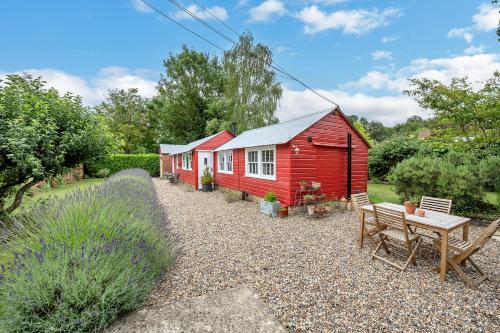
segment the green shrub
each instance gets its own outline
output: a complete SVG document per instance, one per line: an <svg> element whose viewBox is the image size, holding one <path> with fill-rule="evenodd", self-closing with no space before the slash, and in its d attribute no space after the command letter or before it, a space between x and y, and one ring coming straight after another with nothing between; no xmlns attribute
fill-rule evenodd
<svg viewBox="0 0 500 333"><path fill-rule="evenodd" d="M0 332L96 332L106 327L120 314L133 310L140 306L170 263L172 258L164 228L165 219L149 175L144 170L128 170L119 173L110 178L102 185L72 193L61 199L52 199L45 205L36 207L15 226L5 240L4 254L0 258L1 267L0 284Z"/></svg>
<svg viewBox="0 0 500 333"><path fill-rule="evenodd" d="M204 185L209 185L213 183L214 181L214 179L211 173L209 168L207 167L205 167L202 174L201 179L201 183Z"/></svg>
<svg viewBox="0 0 500 333"><path fill-rule="evenodd" d="M375 180L377 179L382 180L386 180L386 177L392 168L400 162L417 154L422 148L421 140L417 138L394 138L378 144L369 150L369 162L368 160L369 175L370 179Z"/></svg>
<svg viewBox="0 0 500 333"><path fill-rule="evenodd" d="M270 191L266 193L264 197L264 201L269 202L276 202L277 198L276 194L275 193L275 192Z"/></svg>
<svg viewBox="0 0 500 333"><path fill-rule="evenodd" d="M500 156L490 156L480 161L479 166L479 171L481 179L483 183L483 187L488 191L493 191L500 192Z"/></svg>
<svg viewBox="0 0 500 333"><path fill-rule="evenodd" d="M110 174L114 174L122 170L134 168L139 168L147 171L152 177L156 177L160 175L160 162L158 154L113 154L102 159L88 163L86 166L89 175L96 176L99 171L103 169L108 169Z"/></svg>
<svg viewBox="0 0 500 333"><path fill-rule="evenodd" d="M451 199L453 200L453 211L459 213L467 213L476 212L487 204L484 203L484 194L479 175L478 169L471 159L464 156L461 160L454 154L442 158L436 157L412 157L401 162L390 172L389 179L394 186L394 190L402 199L404 195L418 197L423 195Z"/></svg>
<svg viewBox="0 0 500 333"><path fill-rule="evenodd" d="M95 175L96 177L101 178L107 178L109 176L110 172L110 170L106 168L102 169L98 170L98 171Z"/></svg>

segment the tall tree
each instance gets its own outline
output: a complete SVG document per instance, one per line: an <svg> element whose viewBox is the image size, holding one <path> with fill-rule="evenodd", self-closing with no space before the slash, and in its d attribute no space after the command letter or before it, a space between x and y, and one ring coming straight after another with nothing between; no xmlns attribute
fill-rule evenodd
<svg viewBox="0 0 500 333"><path fill-rule="evenodd" d="M117 90L119 89L110 90L107 100L95 109L104 116L111 131L119 142L119 148L125 153L133 153L156 152L158 148L153 127L151 123L153 120L149 113L148 104L148 100L140 96L137 88L133 88L126 90Z"/></svg>
<svg viewBox="0 0 500 333"><path fill-rule="evenodd" d="M224 79L222 67L217 58L208 55L188 48L184 46L181 53L171 56L163 62L167 74L159 81L159 95L153 99L153 106L161 122L161 126L168 135L167 139L172 142L179 143L185 143L204 137L207 123L214 118L223 117L218 110L214 115L214 111L209 107L223 96Z"/></svg>
<svg viewBox="0 0 500 333"><path fill-rule="evenodd" d="M446 85L436 80L414 78L410 80L412 89L403 92L408 95L413 97L421 107L433 110L437 120L441 126L436 133L443 141L453 145L456 149L471 150L485 150L490 153L500 154L500 72L495 72L492 78L486 81L481 88L475 89L467 78L453 78L450 85Z"/></svg>
<svg viewBox="0 0 500 333"><path fill-rule="evenodd" d="M282 89L280 83L276 81L276 74L268 67L272 62L272 52L268 47L260 43L254 44L254 40L252 34L248 32L240 37L238 44L224 54L224 70L226 77L226 84L224 94L228 109L230 113L229 122L235 122L237 132L240 133L248 129L256 128L272 124L277 122L276 112L279 101L282 95ZM226 122L223 126L228 127L230 123Z"/></svg>
<svg viewBox="0 0 500 333"><path fill-rule="evenodd" d="M110 137L96 115L88 109L82 106L81 97L68 94L61 97L55 89L48 89L44 87L45 83L40 77L34 78L28 75L8 75L6 80L0 86L0 220L9 221L8 216L21 204L23 196L34 184L48 177L57 175L79 164L107 153L110 145Z"/></svg>

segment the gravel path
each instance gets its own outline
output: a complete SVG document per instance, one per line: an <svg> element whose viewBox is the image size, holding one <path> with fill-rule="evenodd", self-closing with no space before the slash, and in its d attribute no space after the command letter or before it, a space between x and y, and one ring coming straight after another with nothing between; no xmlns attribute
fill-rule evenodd
<svg viewBox="0 0 500 333"><path fill-rule="evenodd" d="M381 261L369 260L373 245L369 240L363 250L359 250L356 243L357 223L351 213L337 214L332 217L316 220L295 216L284 219L273 219L259 213L257 203L244 202L226 203L221 192L202 193L154 179L160 198L167 208L172 230L179 246L180 254L176 264L150 298L149 305L162 305L189 297L202 295L227 288L246 284L254 288L282 324L291 332L358 331L402 331L406 332L427 331L447 332L451 331L500 332L500 242L490 241L482 252L476 255L476 260L493 278L482 284L479 291L474 291L465 286L455 273L449 273L446 284L439 282L438 275L430 270L438 264L438 259L427 242L419 251L417 257L418 267L410 265L407 271L401 273ZM469 236L474 239L481 229L472 225Z"/></svg>

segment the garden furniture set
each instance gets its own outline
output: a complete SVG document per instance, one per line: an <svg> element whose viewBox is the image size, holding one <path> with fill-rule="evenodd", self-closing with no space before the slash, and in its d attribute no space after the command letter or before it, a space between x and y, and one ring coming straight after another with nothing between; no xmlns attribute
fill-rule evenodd
<svg viewBox="0 0 500 333"><path fill-rule="evenodd" d="M448 269L453 268L459 275L471 288L476 289L478 284L489 278L470 257L480 249L481 249L497 230L500 220L491 223L479 236L474 242L468 242L470 218L451 215L451 200L428 197L422 197L419 212L424 211L420 214L409 213L403 205L388 203L371 204L366 193L352 194L353 203L358 215L360 224L359 231L359 247L363 248L363 241L365 237L373 238L378 235L380 240L372 254L372 259L378 259L396 267L401 270L405 270L410 263L416 264L415 256L424 238L430 238L433 242L433 246L440 254L440 266L435 270L439 272L441 281L445 281ZM389 245L402 248L407 252L405 256L406 262L402 265L388 259L391 253ZM465 266L468 260L481 277L474 281L466 275L461 267ZM450 232L462 228L462 240L451 237ZM436 236L416 232L420 229L433 232ZM383 248L388 257L383 257L379 253ZM448 255L449 250L458 253L450 257Z"/></svg>

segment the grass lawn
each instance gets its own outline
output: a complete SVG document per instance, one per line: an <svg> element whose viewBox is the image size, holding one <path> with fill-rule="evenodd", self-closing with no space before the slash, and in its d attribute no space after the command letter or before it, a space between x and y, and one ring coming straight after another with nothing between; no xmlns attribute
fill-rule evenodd
<svg viewBox="0 0 500 333"><path fill-rule="evenodd" d="M392 191L392 185L386 184L380 184L368 183L368 193L370 201L377 203L383 202L400 203L398 195ZM486 198L487 202L492 203L490 204L498 205L498 193L492 192L486 192Z"/></svg>
<svg viewBox="0 0 500 333"><path fill-rule="evenodd" d="M40 189L36 189L32 191L31 195L25 195L21 206L19 210L23 209L28 208L35 204L45 200L51 197L61 197L68 193L69 193L78 189L82 189L87 187L101 184L105 180L101 178L93 178L91 179L83 179L74 183L65 184L65 185L45 191Z"/></svg>

